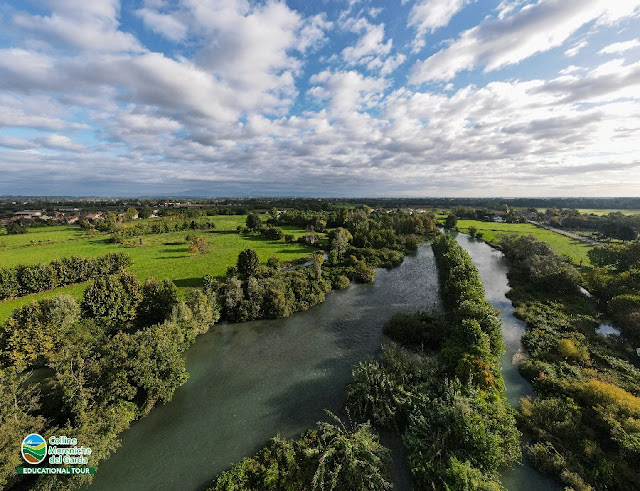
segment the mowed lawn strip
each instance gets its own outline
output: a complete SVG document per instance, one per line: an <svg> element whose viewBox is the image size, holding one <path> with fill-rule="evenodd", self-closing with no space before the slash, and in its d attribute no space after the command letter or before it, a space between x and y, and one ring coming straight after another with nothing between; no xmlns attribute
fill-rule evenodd
<svg viewBox="0 0 640 491"><path fill-rule="evenodd" d="M539 239L546 242L550 245L560 254L569 256L574 263L578 265L591 265L587 253L593 246L593 245L580 241L528 223L503 223L487 222L475 220L458 220L458 227L461 232L468 233L469 227L474 226L478 231L483 233L483 240L489 243L494 243L497 236L501 234L505 234L514 233L520 235L533 235Z"/></svg>
<svg viewBox="0 0 640 491"><path fill-rule="evenodd" d="M247 248L255 249L262 263L274 255L283 262L294 260L311 254L315 249L296 243L288 244L283 241L271 241L255 235L241 235L236 232L237 225L244 225L246 216L217 216L212 218L217 229L204 231L187 231L148 235L126 239L124 244L113 244L105 237L77 241L73 240L56 244L35 246L18 249L0 250L0 266L10 267L20 264L32 264L50 261L55 258L74 256L94 257L111 252L124 252L130 255L133 261L130 270L143 281L148 277L169 278L181 289L201 286L203 275L224 276L228 267L235 264L240 251ZM70 294L79 300L89 281L56 289L0 302L0 322L4 321L16 308L33 301L63 293ZM185 238L190 232L203 237L211 244L209 253L200 255L191 255ZM283 227L286 233L290 233L297 237L306 234L304 230L293 227Z"/></svg>

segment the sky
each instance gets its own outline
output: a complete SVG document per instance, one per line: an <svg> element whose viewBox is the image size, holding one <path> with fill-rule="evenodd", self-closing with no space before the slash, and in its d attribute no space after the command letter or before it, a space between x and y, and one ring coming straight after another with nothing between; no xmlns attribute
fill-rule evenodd
<svg viewBox="0 0 640 491"><path fill-rule="evenodd" d="M640 196L640 0L300 0L278 1L226 0L11 0L0 3L0 195L151 196L408 196Z"/></svg>

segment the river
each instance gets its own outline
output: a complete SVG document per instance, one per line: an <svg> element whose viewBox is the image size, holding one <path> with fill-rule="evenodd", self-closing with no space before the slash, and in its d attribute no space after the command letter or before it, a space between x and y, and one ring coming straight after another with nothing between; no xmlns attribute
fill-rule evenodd
<svg viewBox="0 0 640 491"><path fill-rule="evenodd" d="M422 244L415 255L408 256L398 268L377 270L376 281L370 285L352 285L346 290L329 294L325 303L285 319L218 325L198 339L185 355L190 379L177 390L171 402L153 409L150 415L134 423L122 436L122 448L100 465L91 488L96 490L201 489L207 486L216 474L259 449L276 433L292 439L325 417L324 408L338 412L343 401L345 387L351 379L352 365L378 353L383 340L382 325L394 312L430 309L440 303L437 274L430 244ZM504 294L508 291L507 268L500 252L463 234L457 234L457 240L469 253L482 278L488 301L501 312L506 353L502 358L502 370L509 402L515 406L521 396L533 393L531 387L520 375L512 360L521 347L520 338L526 326L513 316L513 307ZM561 490L558 485L540 475L526 464L505 471L501 478L508 490ZM410 477L402 458L403 450L398 438L384 433L383 443L392 448L395 489L410 489Z"/></svg>
<svg viewBox="0 0 640 491"><path fill-rule="evenodd" d="M520 398L527 395L533 395L533 390L529 382L521 376L517 368L517 358L522 355L521 338L527 326L513 315L515 309L506 294L509 290L507 275L508 267L502 253L479 240L473 239L465 234L452 232L458 243L470 254L473 263L479 271L486 293L486 298L500 314L500 319L502 326L502 334L506 350L501 359L501 370L505 383L507 399L512 406L517 407ZM549 491L564 489L554 481L542 475L530 466L525 458L522 465L503 471L501 479L506 488L510 490Z"/></svg>
<svg viewBox="0 0 640 491"><path fill-rule="evenodd" d="M285 319L257 321L238 324L221 324L197 338L196 344L187 351L186 362L190 378L175 394L171 402L154 408L148 416L136 422L122 434L122 447L99 466L91 490L200 489L210 484L213 477L241 459L254 453L277 433L289 438L297 436L320 420L327 420L324 408L337 412L343 403L344 389L351 379L351 368L359 361L378 354L383 340L382 325L394 312L430 309L439 303L439 290L434 260L430 245L422 244L415 255L409 255L399 267L388 270L378 269L375 283L368 285L351 285L346 291L332 292L324 303ZM411 477L401 459L402 449L398 440L386 435L382 443L393 448L395 489L408 489Z"/></svg>

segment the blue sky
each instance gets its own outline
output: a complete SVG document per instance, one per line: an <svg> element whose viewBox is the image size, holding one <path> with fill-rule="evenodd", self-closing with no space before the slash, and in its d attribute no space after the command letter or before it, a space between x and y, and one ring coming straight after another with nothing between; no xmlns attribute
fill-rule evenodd
<svg viewBox="0 0 640 491"><path fill-rule="evenodd" d="M640 0L442 0L352 1L146 0L11 0L0 4L0 194L136 196L150 195L271 196L639 196L640 181Z"/></svg>

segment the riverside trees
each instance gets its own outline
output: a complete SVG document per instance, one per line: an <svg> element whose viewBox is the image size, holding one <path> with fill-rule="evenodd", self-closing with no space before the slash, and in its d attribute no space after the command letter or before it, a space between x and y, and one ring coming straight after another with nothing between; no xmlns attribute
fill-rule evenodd
<svg viewBox="0 0 640 491"><path fill-rule="evenodd" d="M593 489L635 489L640 478L640 372L612 342L601 337L595 331L599 324L597 298L601 308L622 307L615 302L616 271L592 271L585 276L595 297L587 297L578 291L580 276L552 251L548 251L535 239L530 237L517 240L507 238L500 243L510 263L509 281L512 287L509 296L516 306L516 315L526 322L528 328L521 341L531 358L520 363L520 371L532 384L537 397L522 399L520 405L522 426L532 438L527 451L534 465L572 489L585 491ZM528 272L538 263L530 258L538 251L543 251L547 262L555 267L539 268L535 275ZM592 256L596 265L613 251L596 248ZM634 308L627 304L622 310Z"/></svg>
<svg viewBox="0 0 640 491"><path fill-rule="evenodd" d="M3 455L14 455L12 448L28 432L40 430L45 438L64 430L92 449L91 463L94 467L118 447L118 434L136 418L148 413L155 404L170 400L174 392L188 377L182 354L199 333L205 332L219 319L220 310L214 297L198 292L190 293L184 301L178 300L176 289L172 282L149 279L144 284L128 273L98 279L86 292L80 306L72 297L63 295L33 303L17 309L0 330L0 427L2 434L0 449ZM73 488L90 480L91 476L48 476L38 479L37 486L47 489ZM7 485L16 482L14 458L9 465L0 466L0 484ZM41 382L29 379L24 369L43 369ZM37 391L44 396L36 398Z"/></svg>
<svg viewBox="0 0 640 491"><path fill-rule="evenodd" d="M211 491L261 491L266 489L379 491L391 489L389 478L389 462L388 450L380 444L377 435L368 424L360 424L349 428L340 419L329 413L334 423L318 422L318 428L306 431L298 440L285 440L278 436L274 438L254 456L244 459L229 470L220 474L209 489Z"/></svg>
<svg viewBox="0 0 640 491"><path fill-rule="evenodd" d="M499 362L503 347L499 322L493 309L484 298L484 290L478 274L467 253L450 236L440 236L434 242L433 247L441 283L443 303L446 317L426 313L396 315L384 326L385 334L403 346L387 345L380 360L360 363L353 370L354 381L347 390L347 406L352 414L375 424L400 431L408 451L409 464L417 487L421 489L502 489L498 479L498 468L516 463L520 457L519 433L516 428L514 414L505 397Z"/></svg>

